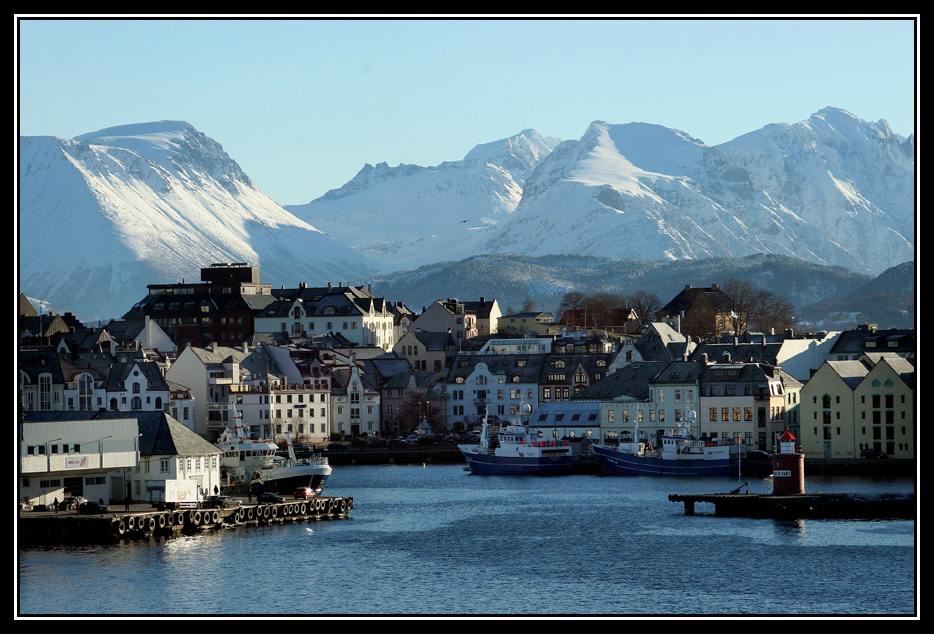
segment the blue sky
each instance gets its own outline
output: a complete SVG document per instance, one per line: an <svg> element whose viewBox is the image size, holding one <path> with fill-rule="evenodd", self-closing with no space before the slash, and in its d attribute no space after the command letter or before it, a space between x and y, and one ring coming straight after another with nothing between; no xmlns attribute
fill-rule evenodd
<svg viewBox="0 0 934 634"><path fill-rule="evenodd" d="M367 163L432 165L462 158L474 146L533 129L546 136L577 140L595 119L611 123L648 122L679 129L713 146L771 123L802 121L825 106L841 107L866 120L885 119L897 134L914 132L916 101L916 23L909 18L747 19L382 19L49 19L18 16L18 133L70 137L111 126L168 119L183 119L219 143L266 194L281 204L303 204L347 182Z"/></svg>

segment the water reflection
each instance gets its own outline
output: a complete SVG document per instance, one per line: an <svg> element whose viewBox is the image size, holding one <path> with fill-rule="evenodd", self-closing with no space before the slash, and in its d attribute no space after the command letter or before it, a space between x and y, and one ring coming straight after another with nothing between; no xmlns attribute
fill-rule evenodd
<svg viewBox="0 0 934 634"><path fill-rule="evenodd" d="M329 494L355 497L352 519L267 527L248 527L119 546L20 552L20 597L22 614L300 614L652 614L735 614L740 596L744 614L906 614L913 610L913 522L780 521L684 514L682 504L668 501L669 493L724 492L736 487L736 479L682 481L584 476L545 479L480 477L438 465L426 467L359 467L336 470L329 482ZM852 491L860 481L815 481L823 490ZM886 569L885 583L852 583L868 570ZM775 593L774 578L795 578L798 585L792 593ZM799 574L802 558L821 576ZM889 484L875 490L894 490Z"/></svg>

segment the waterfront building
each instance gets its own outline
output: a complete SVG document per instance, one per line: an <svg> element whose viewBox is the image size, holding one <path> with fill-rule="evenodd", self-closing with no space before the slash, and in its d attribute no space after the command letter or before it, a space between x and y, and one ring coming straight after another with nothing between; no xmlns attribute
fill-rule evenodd
<svg viewBox="0 0 934 634"><path fill-rule="evenodd" d="M54 500L63 501L66 497L81 496L94 501L102 498L107 504L113 499L123 500L125 491L123 473L137 467L139 458L139 434L137 418L128 415L104 419L98 419L95 412L45 412L25 411L19 425L19 456L18 501L33 505L51 505Z"/></svg>
<svg viewBox="0 0 934 634"><path fill-rule="evenodd" d="M741 443L769 452L775 448L776 439L785 429L787 422L786 416L785 389L780 368L762 363L730 363L701 363L705 370L700 378L701 395L698 414L701 435L723 444L732 443Z"/></svg>
<svg viewBox="0 0 934 634"><path fill-rule="evenodd" d="M589 446L590 442L601 442L601 402L573 400L560 402L542 403L529 421L530 432L545 440L569 440L573 456L577 457L590 452Z"/></svg>
<svg viewBox="0 0 934 634"><path fill-rule="evenodd" d="M804 453L829 458L859 458L864 450L879 452L893 458L915 458L915 368L911 362L895 353L862 354L857 360L826 361L801 389L799 439Z"/></svg>
<svg viewBox="0 0 934 634"><path fill-rule="evenodd" d="M271 345L251 346L244 344L237 347L212 346L208 348L186 346L166 372L166 378L190 389L194 397L194 431L212 442L238 419L244 427L245 433L260 438L272 438L284 442L286 433L291 433L296 442L325 442L330 434L328 385L307 381L293 361L289 349Z"/></svg>
<svg viewBox="0 0 934 634"><path fill-rule="evenodd" d="M448 419L454 430L478 428L486 415L492 424L504 424L516 418L523 402L529 405L534 413L537 406L538 383L546 355L477 355L461 354L456 357L447 375Z"/></svg>

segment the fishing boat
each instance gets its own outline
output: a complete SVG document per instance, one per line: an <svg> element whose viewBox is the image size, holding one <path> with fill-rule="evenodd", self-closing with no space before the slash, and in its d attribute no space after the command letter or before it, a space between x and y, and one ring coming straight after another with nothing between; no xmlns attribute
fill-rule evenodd
<svg viewBox="0 0 934 634"><path fill-rule="evenodd" d="M327 459L319 454L313 454L307 458L297 459L294 450L290 434L287 434L287 441L288 457L273 456L266 459L254 478L254 482L259 484L263 489L285 495L290 495L297 489L307 487L311 489L314 495L319 495L332 471Z"/></svg>
<svg viewBox="0 0 934 634"><path fill-rule="evenodd" d="M248 482L253 479L254 473L266 466L269 460L275 456L279 446L270 440L254 440L246 437L241 423L242 417L239 413L235 411L233 429L229 426L222 432L215 444L224 452L221 461L221 467L229 484Z"/></svg>
<svg viewBox="0 0 934 634"><path fill-rule="evenodd" d="M739 474L746 451L744 444L715 444L694 438L689 420L662 434L660 447L653 447L651 443L639 440L637 424L632 443L621 442L618 446L608 445L592 445L592 449L599 459L601 471L608 475L726 476Z"/></svg>
<svg viewBox="0 0 934 634"><path fill-rule="evenodd" d="M545 440L530 433L528 426L522 423L521 413L528 405L522 405L519 420L500 429L495 439L490 434L488 421L485 416L478 445L459 445L471 473L485 475L553 475L570 473L572 466L571 447L567 441Z"/></svg>

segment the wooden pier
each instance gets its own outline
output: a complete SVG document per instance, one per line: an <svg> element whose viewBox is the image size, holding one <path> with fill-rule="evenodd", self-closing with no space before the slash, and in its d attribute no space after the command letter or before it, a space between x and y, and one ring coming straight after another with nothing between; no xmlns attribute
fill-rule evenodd
<svg viewBox="0 0 934 634"><path fill-rule="evenodd" d="M916 514L915 497L914 493L826 493L782 495L729 493L725 494L672 494L667 497L671 502L684 502L685 515L694 515L696 503L706 503L715 505L714 516L727 517L799 519L915 519Z"/></svg>
<svg viewBox="0 0 934 634"><path fill-rule="evenodd" d="M45 546L69 544L113 544L128 540L157 539L223 529L263 525L273 525L347 518L353 506L353 498L316 497L309 499L270 504L253 504L219 509L207 508L156 511L149 508L130 511L112 511L106 514L84 515L45 512L36 514L21 513L19 520L19 536L22 546Z"/></svg>

